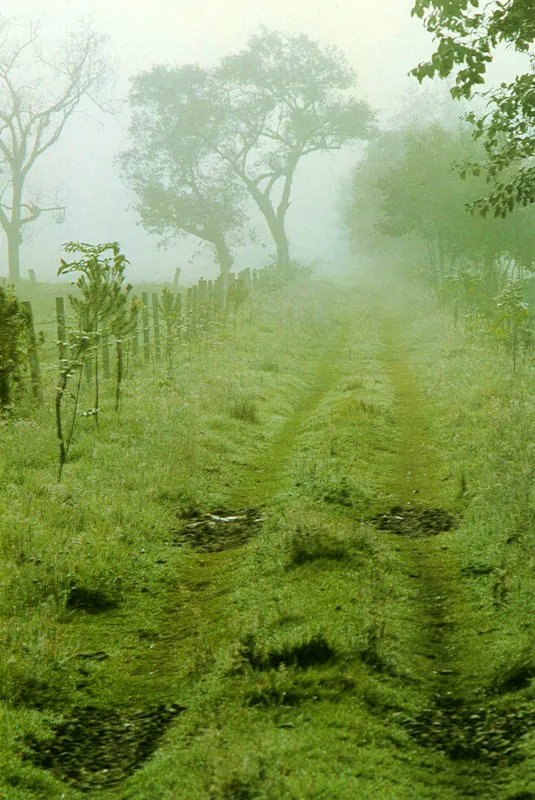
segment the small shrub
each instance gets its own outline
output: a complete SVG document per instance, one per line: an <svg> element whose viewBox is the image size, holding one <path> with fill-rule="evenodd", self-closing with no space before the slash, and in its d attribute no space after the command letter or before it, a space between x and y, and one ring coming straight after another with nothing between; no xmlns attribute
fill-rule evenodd
<svg viewBox="0 0 535 800"><path fill-rule="evenodd" d="M265 360L259 364L259 369L264 372L276 374L279 373L280 369L279 365L276 361L272 360Z"/></svg>
<svg viewBox="0 0 535 800"><path fill-rule="evenodd" d="M111 596L101 589L96 589L81 585L75 585L70 590L66 599L66 608L69 610L82 610L88 613L97 614L114 609L118 606L117 598Z"/></svg>
<svg viewBox="0 0 535 800"><path fill-rule="evenodd" d="M241 421L257 424L259 420L258 408L256 400L252 395L243 395L241 396L237 396L232 399L230 405L230 415L234 418Z"/></svg>
<svg viewBox="0 0 535 800"><path fill-rule="evenodd" d="M347 544L341 540L333 538L321 530L303 530L299 528L292 537L289 544L289 559L290 565L300 565L319 560L345 561L351 559L351 553Z"/></svg>
<svg viewBox="0 0 535 800"><path fill-rule="evenodd" d="M263 670L278 669L284 666L305 669L329 663L335 659L336 654L323 633L318 633L304 641L284 644L280 647L269 647L265 645L258 645L253 634L248 635L244 640L241 649L241 655L242 661L249 664L254 669Z"/></svg>

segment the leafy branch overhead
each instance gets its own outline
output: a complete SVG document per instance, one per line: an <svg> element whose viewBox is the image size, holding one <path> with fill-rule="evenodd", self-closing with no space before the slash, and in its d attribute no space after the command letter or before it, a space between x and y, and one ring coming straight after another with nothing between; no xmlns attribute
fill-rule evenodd
<svg viewBox="0 0 535 800"><path fill-rule="evenodd" d="M304 35L292 36L265 30L251 38L243 51L225 58L211 71L192 65L175 68L159 66L134 78L130 99L134 111L131 134L134 145L121 158L123 173L136 192L141 223L150 231L161 234L193 235L212 243L224 272L228 260L220 257L217 240L226 243L244 227L245 200L252 200L263 215L276 247L279 264L290 261L286 222L296 170L302 159L311 153L336 149L372 134L373 117L368 104L354 96L355 76L342 53L334 48L323 48Z"/></svg>
<svg viewBox="0 0 535 800"><path fill-rule="evenodd" d="M510 0L482 3L477 0L416 0L411 14L420 18L437 43L435 51L430 60L419 65L411 71L420 81L437 76L444 79L454 75L455 83L450 92L456 98L470 98L480 93L487 102L488 113L471 112L468 117L474 126L474 135L483 142L486 153L486 173L490 186L487 194L473 203L471 207L485 216L491 209L496 216L506 216L517 204L526 205L535 201L535 170L532 161L535 151L535 74L533 66L535 31L535 9L532 0ZM498 87L480 91L487 78L487 69L505 47L527 56L526 69L509 82L502 82Z"/></svg>

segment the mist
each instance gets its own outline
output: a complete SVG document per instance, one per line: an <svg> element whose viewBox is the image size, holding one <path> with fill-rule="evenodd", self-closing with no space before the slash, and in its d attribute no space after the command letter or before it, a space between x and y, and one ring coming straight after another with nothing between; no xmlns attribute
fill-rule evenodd
<svg viewBox="0 0 535 800"><path fill-rule="evenodd" d="M110 61L110 81L104 96L112 103L114 114L104 113L86 99L69 120L58 142L38 159L26 183L30 195L58 196L65 207L65 221L59 225L46 215L26 229L21 250L22 276L31 267L43 281L55 276L63 241L119 241L131 262L130 273L133 279L166 281L179 266L186 281L216 275L217 267L210 249L186 239L160 249L158 237L144 232L132 207L135 198L120 178L115 157L127 146L129 115L127 97L132 77L158 63L176 65L195 62L210 68L221 58L244 47L248 39L264 26L290 33L303 32L324 46L339 46L357 73L357 92L374 110L382 121L396 116L414 79L407 78L407 71L430 52L430 42L418 22L409 17L411 3L392 0L378 4L338 3L327 15L322 5L291 3L279 9L266 2L225 4L225 11L217 4L203 3L194 16L187 6L163 2L156 3L110 4L80 0L69 4L35 1L22 7L12 1L3 4L3 13L19 39L27 34L31 19L41 19L39 39L45 53L67 42L82 18L108 37L104 52ZM349 259L346 233L340 224L337 203L341 183L358 159L363 147L353 146L334 153L318 154L304 159L297 170L288 218L288 234L295 259L330 265ZM236 250L236 267L261 267L273 251L266 226L252 207L249 227L255 231L255 244L244 241ZM7 275L7 253L5 237L0 238L0 275Z"/></svg>

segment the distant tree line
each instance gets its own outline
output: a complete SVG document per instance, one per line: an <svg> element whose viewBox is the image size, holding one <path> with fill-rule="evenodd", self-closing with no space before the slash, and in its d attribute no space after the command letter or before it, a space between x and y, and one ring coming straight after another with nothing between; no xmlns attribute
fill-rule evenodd
<svg viewBox="0 0 535 800"><path fill-rule="evenodd" d="M382 134L369 147L365 157L354 170L343 215L356 251L379 252L387 239L394 240L401 253L403 245L411 246L419 264L427 264L426 273L431 284L440 290L451 284L452 280L463 280L471 285L476 281L489 300L497 296L507 275L523 276L532 270L535 257L535 214L532 206L519 208L509 215L484 217L469 209L486 188L485 178L479 173L462 174L466 160L474 163L481 158L483 149L466 124L451 127L434 120L423 125L420 121L414 126L409 125Z"/></svg>

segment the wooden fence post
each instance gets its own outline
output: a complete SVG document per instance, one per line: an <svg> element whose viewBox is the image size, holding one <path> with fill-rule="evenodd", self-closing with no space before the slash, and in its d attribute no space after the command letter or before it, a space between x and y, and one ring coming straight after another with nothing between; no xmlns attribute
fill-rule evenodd
<svg viewBox="0 0 535 800"><path fill-rule="evenodd" d="M159 306L158 294L156 293L152 293L152 302L153 322L153 326L155 349L155 356L156 360L160 360L161 355L160 336Z"/></svg>
<svg viewBox="0 0 535 800"><path fill-rule="evenodd" d="M235 293L235 274L232 272L227 273L226 296L225 310L227 310L230 305L231 307L234 303Z"/></svg>
<svg viewBox="0 0 535 800"><path fill-rule="evenodd" d="M238 273L238 277L242 282L243 289L247 292L251 291L252 285L252 277L250 268L246 268Z"/></svg>
<svg viewBox="0 0 535 800"><path fill-rule="evenodd" d="M173 291L178 294L179 288L179 283L181 270L178 266L175 270L173 281Z"/></svg>
<svg viewBox="0 0 535 800"><path fill-rule="evenodd" d="M133 356L136 357L139 352L139 317L140 316L136 315L134 326L132 333L131 332L132 346L131 351Z"/></svg>
<svg viewBox="0 0 535 800"><path fill-rule="evenodd" d="M182 336L183 312L183 300L182 295L179 291L177 294L176 292L177 316L177 329L176 333L179 341Z"/></svg>
<svg viewBox="0 0 535 800"><path fill-rule="evenodd" d="M150 341L149 318L149 306L148 293L143 291L142 296L143 305L142 314L143 338L144 357L145 361L150 361Z"/></svg>
<svg viewBox="0 0 535 800"><path fill-rule="evenodd" d="M207 283L207 295L206 293L207 301L207 314L210 321L214 319L214 283L211 279Z"/></svg>
<svg viewBox="0 0 535 800"><path fill-rule="evenodd" d="M37 344L35 333L32 308L30 301L23 301L22 304L25 309L27 317L27 325L29 345L28 352L33 397L37 400L42 401L42 392Z"/></svg>
<svg viewBox="0 0 535 800"><path fill-rule="evenodd" d="M220 275L216 279L214 283L214 302L218 309L222 309L224 305L224 276Z"/></svg>

